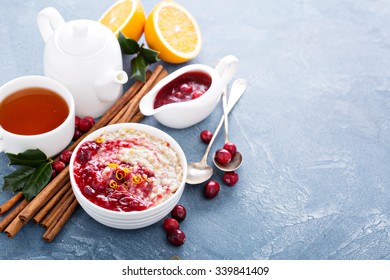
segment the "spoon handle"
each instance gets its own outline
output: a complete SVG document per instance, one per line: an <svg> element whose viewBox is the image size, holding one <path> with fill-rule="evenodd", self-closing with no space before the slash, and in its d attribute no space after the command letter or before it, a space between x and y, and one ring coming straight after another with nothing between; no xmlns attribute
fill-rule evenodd
<svg viewBox="0 0 390 280"><path fill-rule="evenodd" d="M229 96L228 103L227 101L226 115L230 113L230 112L246 90L247 84L246 80L240 79L238 79L233 82L230 95ZM207 157L210 151L212 145L224 122L225 117L223 115L214 133L212 138L209 143L203 156L201 160L202 162L206 162L207 161Z"/></svg>
<svg viewBox="0 0 390 280"><path fill-rule="evenodd" d="M223 114L224 121L225 137L225 143L229 142L228 124L228 120L227 103L227 88L226 86L223 90L222 94L222 98Z"/></svg>
<svg viewBox="0 0 390 280"><path fill-rule="evenodd" d="M227 113L229 113L243 94L247 87L247 81L243 79L236 79L233 83L231 89L231 93L228 100L227 107Z"/></svg>

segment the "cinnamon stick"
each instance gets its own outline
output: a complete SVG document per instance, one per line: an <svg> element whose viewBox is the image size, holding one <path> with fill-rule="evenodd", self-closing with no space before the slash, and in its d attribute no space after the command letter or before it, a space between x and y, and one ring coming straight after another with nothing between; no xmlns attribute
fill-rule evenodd
<svg viewBox="0 0 390 280"><path fill-rule="evenodd" d="M130 104L134 101L132 101L135 95L134 94L131 98L122 108L109 122L108 125L118 123L118 120L124 115L126 111L128 106L130 106ZM150 76L151 76L151 72L149 70L146 74L146 81L149 80ZM140 84L139 88L137 89L137 93L142 88L143 84Z"/></svg>
<svg viewBox="0 0 390 280"><path fill-rule="evenodd" d="M51 224L56 222L63 214L72 202L74 195L72 189L69 189L68 191L56 206L49 214L40 224L43 227L47 229Z"/></svg>
<svg viewBox="0 0 390 280"><path fill-rule="evenodd" d="M72 214L76 209L78 205L76 198L75 197L72 201L71 205L67 208L65 212L57 222L52 224L51 225L45 232L42 237L46 242L52 242L62 228L69 219Z"/></svg>
<svg viewBox="0 0 390 280"><path fill-rule="evenodd" d="M138 110L139 103L142 98L151 88L160 74L163 69L162 65L157 65L155 69L149 79L143 86L141 89L133 99L131 103L127 108L125 113L124 114L118 121L118 123L121 123L126 122L134 116L136 112L135 109L136 107Z"/></svg>
<svg viewBox="0 0 390 280"><path fill-rule="evenodd" d="M129 122L138 123L145 117L142 113L143 112L138 111Z"/></svg>
<svg viewBox="0 0 390 280"><path fill-rule="evenodd" d="M42 221L48 214L53 208L60 200L64 195L71 187L70 181L68 181L48 202L49 203L46 203L32 219L33 222L36 223L41 223Z"/></svg>
<svg viewBox="0 0 390 280"><path fill-rule="evenodd" d="M29 202L25 199L24 199L9 213L1 220L0 225L0 232L3 232L10 224L15 218L18 219L20 219L17 217L20 212L26 207Z"/></svg>
<svg viewBox="0 0 390 280"><path fill-rule="evenodd" d="M69 166L66 166L64 170L58 174L55 178L38 193L36 197L31 200L29 204L25 207L19 215L19 218L25 222L29 222L32 218L42 207L51 197L53 197L62 186L69 181Z"/></svg>
<svg viewBox="0 0 390 280"><path fill-rule="evenodd" d="M3 204L0 207L0 215L2 215L7 212L20 200L24 198L24 196L22 192L18 192Z"/></svg>
<svg viewBox="0 0 390 280"><path fill-rule="evenodd" d="M156 84L162 79L168 75L168 73L165 69L161 68L161 70L156 78L156 79L149 84L145 85L145 90L139 94L132 100L132 104L127 109L127 114L125 113L121 119L118 121L127 122L135 122L136 119L132 120L136 115L140 113L142 115L137 116L137 120L139 117L141 121L143 117L145 117L140 112L139 108L139 104L141 100L150 90Z"/></svg>
<svg viewBox="0 0 390 280"><path fill-rule="evenodd" d="M51 210L42 221L40 224L43 228L47 228L60 212L61 209L73 192L73 190L72 189L68 189L67 191L60 200Z"/></svg>
<svg viewBox="0 0 390 280"><path fill-rule="evenodd" d="M17 217L12 220L12 221L4 231L6 235L10 238L13 238L16 234L22 228L26 222L25 222Z"/></svg>

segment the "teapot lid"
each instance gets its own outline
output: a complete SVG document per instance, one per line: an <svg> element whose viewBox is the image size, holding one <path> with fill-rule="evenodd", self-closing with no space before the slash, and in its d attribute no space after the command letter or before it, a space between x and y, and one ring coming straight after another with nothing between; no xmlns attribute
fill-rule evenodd
<svg viewBox="0 0 390 280"><path fill-rule="evenodd" d="M89 20L75 20L67 23L62 26L60 32L57 32L56 44L58 45L61 50L70 55L80 57L89 56L94 54L103 48L106 43L107 38L107 34L105 28L100 24L96 22Z"/></svg>

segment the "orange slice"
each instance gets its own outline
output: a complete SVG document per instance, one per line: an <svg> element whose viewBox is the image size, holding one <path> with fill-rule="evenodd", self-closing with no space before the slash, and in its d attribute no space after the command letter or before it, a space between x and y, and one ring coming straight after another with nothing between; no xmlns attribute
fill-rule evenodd
<svg viewBox="0 0 390 280"><path fill-rule="evenodd" d="M102 16L98 21L109 28L116 36L121 32L128 38L138 41L141 36L142 35L145 23L145 12L143 6L139 0L119 0L112 5Z"/></svg>
<svg viewBox="0 0 390 280"><path fill-rule="evenodd" d="M155 6L147 18L145 25L144 35L149 48L153 49L159 52L159 58L165 62L174 63L180 63L185 62L194 58L198 55L201 49L201 35L199 27L196 21L190 13L182 6L171 0L165 0Z"/></svg>

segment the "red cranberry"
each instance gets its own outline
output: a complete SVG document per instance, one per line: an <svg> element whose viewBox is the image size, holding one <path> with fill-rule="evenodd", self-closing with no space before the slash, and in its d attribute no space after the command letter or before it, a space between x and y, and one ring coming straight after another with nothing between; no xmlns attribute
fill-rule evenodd
<svg viewBox="0 0 390 280"><path fill-rule="evenodd" d="M95 194L96 193L95 189L93 189L90 185L86 185L88 186L85 186L84 191L84 193L88 195L89 196L91 196Z"/></svg>
<svg viewBox="0 0 390 280"><path fill-rule="evenodd" d="M170 243L175 246L180 246L184 244L186 240L186 237L183 231L179 229L172 229L174 230L170 230L167 234L167 238Z"/></svg>
<svg viewBox="0 0 390 280"><path fill-rule="evenodd" d="M227 185L232 186L236 184L239 178L238 174L236 172L232 171L230 172L226 172L223 176L223 180Z"/></svg>
<svg viewBox="0 0 390 280"><path fill-rule="evenodd" d="M183 221L186 217L186 211L185 207L179 204L172 209L171 214L172 218L176 219L179 222Z"/></svg>
<svg viewBox="0 0 390 280"><path fill-rule="evenodd" d="M75 116L75 127L78 127L79 125L79 123L81 119L79 116Z"/></svg>
<svg viewBox="0 0 390 280"><path fill-rule="evenodd" d="M59 160L54 161L52 163L52 167L56 172L57 174L61 172L66 167L65 163Z"/></svg>
<svg viewBox="0 0 390 280"><path fill-rule="evenodd" d="M204 94L204 91L200 90L195 90L191 95L192 99L194 99L198 98Z"/></svg>
<svg viewBox="0 0 390 280"><path fill-rule="evenodd" d="M181 84L179 88L180 92L182 92L184 94L189 94L191 93L193 89L192 86L189 85L185 83L183 84Z"/></svg>
<svg viewBox="0 0 390 280"><path fill-rule="evenodd" d="M215 156L215 160L222 165L225 165L230 162L232 157L229 151L225 149L218 149L216 152Z"/></svg>
<svg viewBox="0 0 390 280"><path fill-rule="evenodd" d="M61 161L65 163L65 164L69 164L72 153L73 152L69 150L65 150L61 152L60 157Z"/></svg>
<svg viewBox="0 0 390 280"><path fill-rule="evenodd" d="M210 180L204 187L204 194L207 198L211 199L217 196L220 190L220 186L219 183L214 180Z"/></svg>
<svg viewBox="0 0 390 280"><path fill-rule="evenodd" d="M176 219L172 218L166 218L163 223L163 227L166 232L170 232L168 231L175 229L179 229L179 223Z"/></svg>
<svg viewBox="0 0 390 280"><path fill-rule="evenodd" d="M183 93L181 91L177 91L173 93L173 96L179 99L182 99L183 97Z"/></svg>
<svg viewBox="0 0 390 280"><path fill-rule="evenodd" d="M52 168L51 175L51 179L54 179L57 175L57 173L54 168Z"/></svg>
<svg viewBox="0 0 390 280"><path fill-rule="evenodd" d="M228 151L229 151L229 154L230 152L232 158L234 157L237 151L236 145L235 144L231 142L228 142L224 144L223 148Z"/></svg>
<svg viewBox="0 0 390 280"><path fill-rule="evenodd" d="M90 121L93 126L95 123L95 119L91 116L85 116L84 119L86 119Z"/></svg>
<svg viewBox="0 0 390 280"><path fill-rule="evenodd" d="M200 134L200 138L204 143L208 144L211 140L213 136L212 132L211 132L208 130L203 130Z"/></svg>
<svg viewBox="0 0 390 280"><path fill-rule="evenodd" d="M74 133L72 140L75 141L79 139L83 134L83 130L82 132L81 129L78 127L76 127Z"/></svg>
<svg viewBox="0 0 390 280"><path fill-rule="evenodd" d="M79 123L79 128L82 130L80 131L86 132L90 130L93 125L93 124L89 118L85 117L86 118L81 119Z"/></svg>

